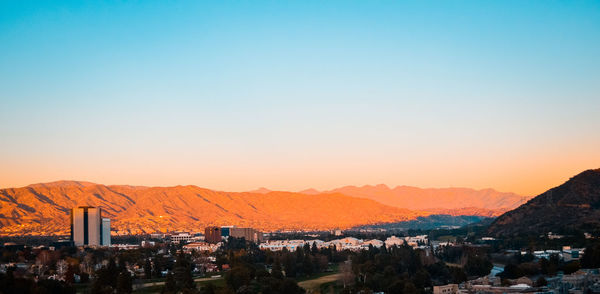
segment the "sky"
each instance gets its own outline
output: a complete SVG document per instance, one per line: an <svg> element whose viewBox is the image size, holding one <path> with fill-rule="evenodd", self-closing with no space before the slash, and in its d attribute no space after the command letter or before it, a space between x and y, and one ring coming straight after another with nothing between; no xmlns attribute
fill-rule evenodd
<svg viewBox="0 0 600 294"><path fill-rule="evenodd" d="M59 180L83 180L106 184L166 186L191 184L219 190L242 191L263 187L280 190L327 189L346 185L383 184L394 186L493 188L533 196L560 184L581 171L600 167L600 1L293 1L0 1L0 188Z"/></svg>

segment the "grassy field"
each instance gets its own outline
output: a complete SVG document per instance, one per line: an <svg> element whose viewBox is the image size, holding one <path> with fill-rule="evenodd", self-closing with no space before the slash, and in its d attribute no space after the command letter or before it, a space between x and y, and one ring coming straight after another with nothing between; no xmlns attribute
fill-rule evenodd
<svg viewBox="0 0 600 294"><path fill-rule="evenodd" d="M341 277L341 273L335 273L333 274L326 275L318 278L303 281L298 283L299 286L307 290L307 291L311 291L320 290L322 284L338 281Z"/></svg>
<svg viewBox="0 0 600 294"><path fill-rule="evenodd" d="M339 265L337 264L335 264L331 266L331 271L327 272L323 272L314 274L307 277L306 276L302 277L297 277L294 279L298 282L306 281L307 280L311 280L319 278L323 276L331 275L337 273L339 270Z"/></svg>

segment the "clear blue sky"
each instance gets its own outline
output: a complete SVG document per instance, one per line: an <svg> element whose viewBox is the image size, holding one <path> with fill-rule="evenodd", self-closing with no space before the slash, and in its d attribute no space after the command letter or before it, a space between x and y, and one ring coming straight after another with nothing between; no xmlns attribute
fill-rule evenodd
<svg viewBox="0 0 600 294"><path fill-rule="evenodd" d="M261 186L280 189L327 188L348 184L491 187L534 195L584 169L600 166L600 1L71 1L1 1L0 10L0 187L20 186L35 182L65 179L89 180L109 184L173 185L192 184L223 190L243 190Z"/></svg>

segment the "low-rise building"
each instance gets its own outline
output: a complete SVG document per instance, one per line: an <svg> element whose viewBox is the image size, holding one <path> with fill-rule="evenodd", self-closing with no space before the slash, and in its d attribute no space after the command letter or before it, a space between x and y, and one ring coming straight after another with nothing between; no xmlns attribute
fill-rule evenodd
<svg viewBox="0 0 600 294"><path fill-rule="evenodd" d="M345 237L347 238L338 239L325 242L321 240L272 240L259 244L259 248L263 250L279 251L285 248L289 251L294 251L307 245L312 248L313 245L320 249L321 248L330 248L335 247L337 251L349 250L354 251L365 250L372 246L376 248L382 247L386 242L376 239L368 240L364 240L351 237ZM391 242L399 242L395 244L401 244L405 241L402 238L388 242L387 245Z"/></svg>
<svg viewBox="0 0 600 294"><path fill-rule="evenodd" d="M259 231L252 228L246 228L230 227L229 229L228 227L230 237L240 238L244 238L245 240L257 243L259 243L264 239L263 237L263 233Z"/></svg>
<svg viewBox="0 0 600 294"><path fill-rule="evenodd" d="M375 248L379 248L383 246L384 242L380 240L376 239L371 239L373 240L364 241L361 245L364 249L368 249L370 247L368 246L373 246Z"/></svg>
<svg viewBox="0 0 600 294"><path fill-rule="evenodd" d="M433 294L457 294L458 292L458 284L449 284L445 285L439 286L434 286L433 289Z"/></svg>
<svg viewBox="0 0 600 294"><path fill-rule="evenodd" d="M248 241L258 243L262 242L264 238L264 234L256 229L250 228L241 228L233 226L225 226L221 227L213 226L205 228L205 234L204 241L211 243L217 243L229 237L239 238L243 238Z"/></svg>
<svg viewBox="0 0 600 294"><path fill-rule="evenodd" d="M186 242L190 241L195 237L190 234L190 233L185 232L181 232L179 233L170 235L170 240L173 242L177 243L182 242Z"/></svg>
<svg viewBox="0 0 600 294"><path fill-rule="evenodd" d="M112 248L116 248L119 250L132 250L140 248L140 245L136 244L112 244L111 246Z"/></svg>
<svg viewBox="0 0 600 294"><path fill-rule="evenodd" d="M196 251L205 252L214 252L223 244L221 243L213 244L205 242L194 242L184 245L183 248L184 252L191 252L192 250Z"/></svg>
<svg viewBox="0 0 600 294"><path fill-rule="evenodd" d="M403 245L405 243L404 239L396 237L397 236L390 236L392 237L388 237L384 242L386 247L399 246Z"/></svg>

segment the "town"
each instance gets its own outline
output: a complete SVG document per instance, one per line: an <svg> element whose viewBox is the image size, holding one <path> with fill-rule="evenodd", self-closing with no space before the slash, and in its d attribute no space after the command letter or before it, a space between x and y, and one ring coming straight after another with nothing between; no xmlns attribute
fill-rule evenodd
<svg viewBox="0 0 600 294"><path fill-rule="evenodd" d="M376 292L402 292L444 294L467 293L552 293L557 294L600 293L600 251L594 237L587 233L583 239L597 245L575 248L568 244L553 245L548 248L499 248L500 240L485 236L472 240L442 236L435 230L426 235L421 232L389 232L384 229L340 230L309 232L262 232L256 229L231 226L209 226L198 232L175 232L133 236L111 236L110 219L102 217L101 207L74 207L71 211L71 234L68 238L34 245L24 244L33 242L5 242L2 247L0 274L4 277L11 277L8 281L27 280L58 289L83 293L103 293L113 288L119 293L144 292L176 292L185 289L209 293L225 293L246 288L252 280L260 279L256 270L261 267L265 275L286 279L293 291L321 293L343 293L371 289ZM543 238L555 244L560 244L566 237L548 232ZM242 283L238 281L243 267L250 268ZM404 268L389 262L397 257ZM320 279L324 282L316 285L305 282ZM26 282L8 287L28 287ZM394 271L399 276L385 278ZM389 260L379 260L383 256L389 256ZM272 287L284 287L282 282ZM366 234L372 238L361 238Z"/></svg>

